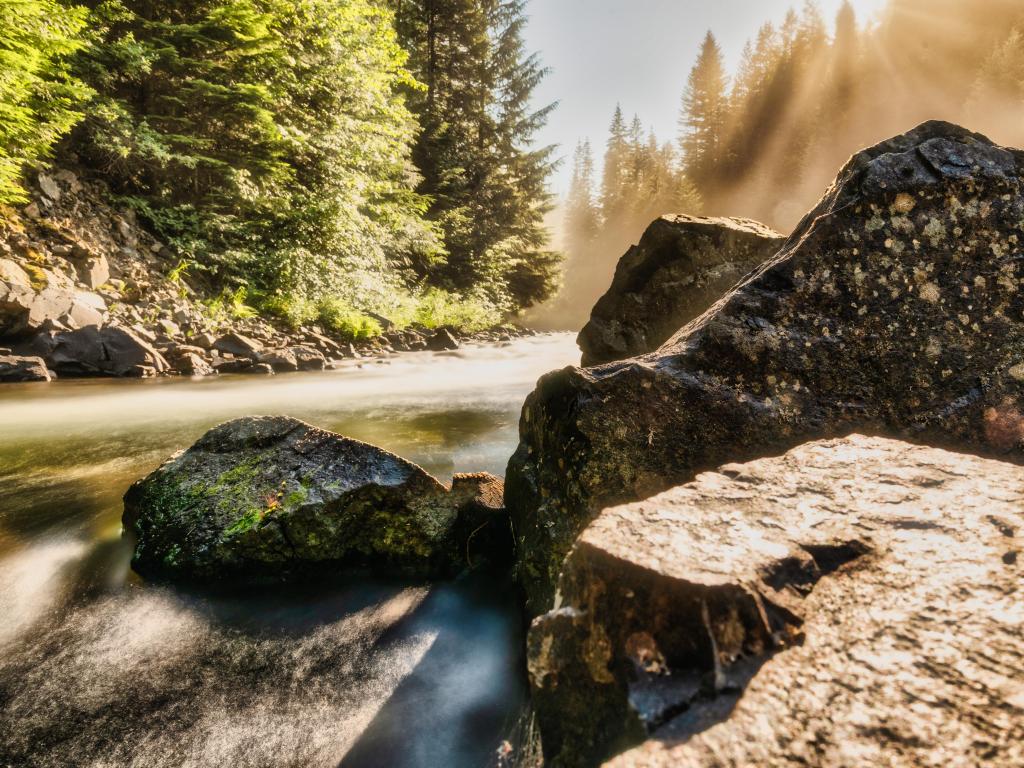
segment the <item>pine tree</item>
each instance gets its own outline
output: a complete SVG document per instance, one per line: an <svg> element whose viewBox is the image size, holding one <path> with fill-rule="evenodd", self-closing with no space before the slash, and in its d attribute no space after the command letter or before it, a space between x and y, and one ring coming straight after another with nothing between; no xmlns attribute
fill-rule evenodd
<svg viewBox="0 0 1024 768"><path fill-rule="evenodd" d="M629 141L628 131L621 106L617 104L611 123L604 158L600 199L604 220L608 226L617 226L623 221L628 208L627 185L628 181Z"/></svg>
<svg viewBox="0 0 1024 768"><path fill-rule="evenodd" d="M681 132L679 142L684 156L687 175L699 183L710 186L713 182L715 172L723 158L722 152L727 113L727 77L720 48L713 34L709 31L704 40L698 60L690 74L684 97L680 124Z"/></svg>
<svg viewBox="0 0 1024 768"><path fill-rule="evenodd" d="M569 253L577 253L588 247L598 235L600 216L595 200L594 156L589 140L578 143L574 152L572 174L566 205L565 231Z"/></svg>
<svg viewBox="0 0 1024 768"><path fill-rule="evenodd" d="M88 95L88 89L68 72L68 58L84 44L79 35L85 24L84 11L49 0L7 0L0 4L0 204L22 202L26 199L21 183L22 173L28 165L48 155L56 141L81 118L80 105Z"/></svg>
<svg viewBox="0 0 1024 768"><path fill-rule="evenodd" d="M827 99L826 102L827 122L834 126L846 123L850 116L850 111L856 98L857 74L860 67L859 35L855 10L849 0L845 0L837 15L832 48Z"/></svg>
<svg viewBox="0 0 1024 768"><path fill-rule="evenodd" d="M160 233L203 263L240 249L254 235L248 223L281 207L291 172L284 159L286 145L274 119L275 95L262 76L279 61L281 49L272 29L273 17L252 0L144 3L127 5L117 0L97 3L91 20L97 39L82 62L82 74L99 92L81 129L78 144L83 154L105 173L117 191L128 196Z"/></svg>
<svg viewBox="0 0 1024 768"><path fill-rule="evenodd" d="M429 216L438 223L448 254L447 260L422 270L423 277L435 284L461 292L482 289L489 299L510 309L529 305L549 295L556 282L558 256L547 250L543 219L551 205L545 182L553 166L553 148L533 147L533 138L554 107L531 109L531 93L547 73L536 56L526 54L522 34L525 23L524 3L519 0L410 0L399 7L398 23L401 38L411 53L413 72L426 84L426 91L410 93L410 102L423 127L413 156L424 177L420 190L433 200Z"/></svg>

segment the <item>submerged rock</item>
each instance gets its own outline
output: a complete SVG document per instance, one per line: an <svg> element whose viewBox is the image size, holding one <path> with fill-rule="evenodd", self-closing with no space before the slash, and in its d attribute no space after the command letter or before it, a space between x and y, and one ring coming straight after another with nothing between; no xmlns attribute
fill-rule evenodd
<svg viewBox="0 0 1024 768"><path fill-rule="evenodd" d="M611 287L595 306L590 320L579 335L578 342L583 354L582 366L586 367L631 357L656 350L688 322L703 313L731 287L777 252L785 242L785 238L764 225L747 219L680 216L661 217L647 229L638 245L631 248L618 264Z"/></svg>
<svg viewBox="0 0 1024 768"><path fill-rule="evenodd" d="M508 468L506 499L517 535L518 567L533 613L549 609L562 560L583 527L604 507L650 496L692 478L696 472L727 462L780 453L807 440L865 431L986 453L1020 455L1024 439L1024 208L1021 173L1024 152L999 148L983 137L946 123L930 123L854 156L817 207L804 220L779 254L654 354L586 370L570 368L544 377L523 410L520 445Z"/></svg>
<svg viewBox="0 0 1024 768"><path fill-rule="evenodd" d="M652 499L606 510L586 529L568 559L560 584L561 607L535 621L529 636L529 669L547 765L593 766L649 736L652 740L610 763L615 766L667 766L1024 765L1024 642L1018 553L1024 545L1024 471L1018 466L885 439L856 437L804 445L781 457L724 467Z"/></svg>
<svg viewBox="0 0 1024 768"><path fill-rule="evenodd" d="M501 505L501 481L489 475L457 476L451 490L417 466L379 448L282 417L243 418L212 429L193 446L132 487L125 496L124 528L137 537L133 567L144 576L205 583L224 581L264 582L346 567L369 568L382 573L421 578L440 577L510 551L511 539Z"/></svg>

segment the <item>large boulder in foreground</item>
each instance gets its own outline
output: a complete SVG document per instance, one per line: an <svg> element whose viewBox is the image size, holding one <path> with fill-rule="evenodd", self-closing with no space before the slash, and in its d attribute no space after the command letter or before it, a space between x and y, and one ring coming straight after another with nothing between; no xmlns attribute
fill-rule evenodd
<svg viewBox="0 0 1024 768"><path fill-rule="evenodd" d="M723 296L725 292L779 251L786 240L782 235L755 221L735 218L708 218L679 215L661 217L648 228L637 246L632 247L618 263L611 287L595 306L590 320L579 335L578 343L583 353L582 366L587 367L652 352Z"/></svg>
<svg viewBox="0 0 1024 768"><path fill-rule="evenodd" d="M1024 765L1024 609L1020 597L1024 541L1024 471L1018 466L885 439L858 437L803 445L782 457L724 467L652 499L606 510L582 535L567 561L560 585L561 607L535 621L529 636L529 666L535 706L548 766L593 766L649 736L652 740L610 763L618 768L673 766L821 766Z"/></svg>
<svg viewBox="0 0 1024 768"><path fill-rule="evenodd" d="M604 507L647 497L691 479L698 470L777 453L809 440L863 431L1020 459L1024 436L1024 206L1021 175L1024 153L998 147L983 137L945 123L930 123L854 156L816 208L804 220L779 254L654 354L586 370L570 368L544 377L523 408L520 445L507 472L506 500L516 529L520 576L534 613L549 609L562 560L583 527Z"/></svg>
<svg viewBox="0 0 1024 768"><path fill-rule="evenodd" d="M489 475L457 475L451 490L419 467L384 450L284 417L252 417L229 422L208 432L193 447L175 457L129 490L125 497L124 528L137 538L133 567L147 577L207 584L222 582L270 582L342 568L367 568L389 575L424 578L445 576L498 555L497 547L510 548L507 518L501 526L501 481Z"/></svg>

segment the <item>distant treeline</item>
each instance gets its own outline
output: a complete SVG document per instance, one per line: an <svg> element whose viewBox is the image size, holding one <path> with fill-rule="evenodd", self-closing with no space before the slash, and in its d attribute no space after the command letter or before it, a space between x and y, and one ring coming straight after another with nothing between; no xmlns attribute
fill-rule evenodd
<svg viewBox="0 0 1024 768"><path fill-rule="evenodd" d="M551 151L531 144L551 109L531 110L531 94L546 71L523 47L524 0L3 0L0 11L0 205L25 201L25 174L43 159L73 160L102 174L121 205L131 208L182 255L178 274L191 274L299 323L313 318L324 300L386 315L415 313L420 302L460 305L454 316L479 315L483 322L547 298L556 286L559 256L547 250L543 218L551 207L545 184L552 165Z"/></svg>
<svg viewBox="0 0 1024 768"><path fill-rule="evenodd" d="M790 11L781 26L766 23L747 45L737 72L730 77L713 33L708 33L684 89L677 140L663 145L645 131L638 117L627 127L620 109L614 114L600 179L596 178L595 160L588 142L577 147L566 215L567 287L555 305L558 322L577 326L608 283L617 260L654 217L671 212L751 217L787 233L824 191L841 165L858 149L907 130L928 118L955 121L1009 145L1024 146L1024 5L1018 0L891 0L883 14L868 26L860 24L850 3L844 3L831 30L814 2L806 2L800 12Z"/></svg>

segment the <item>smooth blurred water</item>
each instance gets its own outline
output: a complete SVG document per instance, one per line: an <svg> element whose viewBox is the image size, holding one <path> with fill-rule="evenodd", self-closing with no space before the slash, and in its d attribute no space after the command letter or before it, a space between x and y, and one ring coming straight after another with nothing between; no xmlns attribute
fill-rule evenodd
<svg viewBox="0 0 1024 768"><path fill-rule="evenodd" d="M0 766L346 766L487 766L526 701L521 669L522 627L511 587L476 577L430 587L361 581L313 588L202 596L144 584L129 571L130 543L120 537L121 496L130 484L219 422L248 414L287 414L392 450L443 478L459 470L501 473L515 445L521 403L542 373L574 362L579 355L569 335L523 339L504 347L471 347L455 353L408 355L325 373L193 381L90 381L0 386Z"/></svg>

